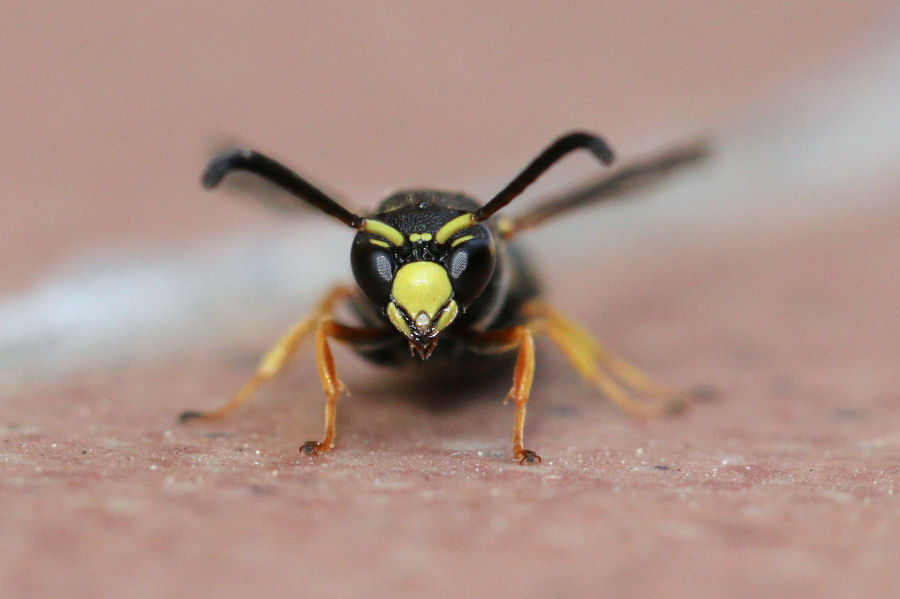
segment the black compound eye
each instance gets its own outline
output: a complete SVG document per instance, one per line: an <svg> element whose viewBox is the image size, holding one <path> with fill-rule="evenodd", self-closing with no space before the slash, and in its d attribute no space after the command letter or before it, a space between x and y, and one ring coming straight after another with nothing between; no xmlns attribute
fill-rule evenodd
<svg viewBox="0 0 900 599"><path fill-rule="evenodd" d="M453 248L447 259L446 265L457 303L462 307L470 305L482 292L492 276L495 265L495 256L493 242L489 237L484 239L471 239L461 242L457 247Z"/></svg>
<svg viewBox="0 0 900 599"><path fill-rule="evenodd" d="M394 257L390 249L372 242L372 237L365 235L358 235L351 249L351 265L353 274L360 288L371 301L382 308L386 306L390 298L394 275L396 269Z"/></svg>

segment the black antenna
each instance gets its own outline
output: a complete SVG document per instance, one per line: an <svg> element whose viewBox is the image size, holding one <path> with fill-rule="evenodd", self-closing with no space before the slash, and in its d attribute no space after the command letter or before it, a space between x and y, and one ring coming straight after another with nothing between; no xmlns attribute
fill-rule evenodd
<svg viewBox="0 0 900 599"><path fill-rule="evenodd" d="M703 141L697 141L642 160L627 164L616 172L599 180L594 180L548 199L525 213L512 218L504 235L504 239L510 239L523 231L536 227L548 219L597 202L616 199L642 186L648 186L670 175L682 167L702 160L708 157L712 151L710 145Z"/></svg>
<svg viewBox="0 0 900 599"><path fill-rule="evenodd" d="M473 213L473 222L482 222L507 205L550 167L570 152L580 149L590 150L600 161L607 165L611 164L614 158L613 151L601 137L586 132L578 131L566 134L555 141L540 154L516 177L502 190L492 198L489 202Z"/></svg>
<svg viewBox="0 0 900 599"><path fill-rule="evenodd" d="M204 187L208 189L217 186L228 173L235 170L244 170L257 175L271 182L329 215L334 217L351 227L358 229L363 225L364 218L349 211L323 192L280 163L264 155L249 149L236 148L225 152L215 157L207 164L201 179Z"/></svg>

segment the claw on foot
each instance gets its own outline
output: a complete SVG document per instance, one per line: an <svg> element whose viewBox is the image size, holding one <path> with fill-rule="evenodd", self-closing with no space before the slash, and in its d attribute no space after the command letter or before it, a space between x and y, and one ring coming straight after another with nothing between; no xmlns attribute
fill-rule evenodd
<svg viewBox="0 0 900 599"><path fill-rule="evenodd" d="M192 421L190 420L200 419L204 416L203 412L189 410L183 412L179 415L178 420L181 423Z"/></svg>
<svg viewBox="0 0 900 599"><path fill-rule="evenodd" d="M299 452L304 455L311 456L318 456L319 450L318 443L313 441L308 441L299 448Z"/></svg>
<svg viewBox="0 0 900 599"><path fill-rule="evenodd" d="M321 447L320 443L313 441L308 441L299 448L299 452L303 455L310 456L317 456Z"/></svg>
<svg viewBox="0 0 900 599"><path fill-rule="evenodd" d="M515 457L519 458L519 465L529 464L533 464L542 462L542 458L537 454L533 451L529 450L523 450Z"/></svg>
<svg viewBox="0 0 900 599"><path fill-rule="evenodd" d="M681 414L687 411L688 407L688 402L683 398L677 397L665 401L662 405L661 413L664 415L668 415L672 416Z"/></svg>
<svg viewBox="0 0 900 599"><path fill-rule="evenodd" d="M693 404L702 402L713 401L718 398L718 394L716 390L709 387L698 387L669 398L662 403L660 413L668 416L684 414Z"/></svg>
<svg viewBox="0 0 900 599"><path fill-rule="evenodd" d="M690 397L693 403L708 402L719 400L721 394L717 389L711 386L701 385L688 390L686 394Z"/></svg>

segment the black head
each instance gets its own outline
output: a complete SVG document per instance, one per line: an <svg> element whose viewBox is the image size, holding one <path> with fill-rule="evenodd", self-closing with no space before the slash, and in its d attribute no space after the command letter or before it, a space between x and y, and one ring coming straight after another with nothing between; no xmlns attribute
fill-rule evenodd
<svg viewBox="0 0 900 599"><path fill-rule="evenodd" d="M483 206L464 196L450 193L422 191L398 193L383 201L374 215L365 218L349 211L343 205L276 161L251 150L237 149L219 155L208 164L202 180L206 188L215 187L232 170L246 170L263 177L358 231L351 252L351 262L355 278L366 296L383 311L388 320L409 339L410 345L423 359L428 357L437 343L437 336L453 322L457 315L476 300L488 284L495 269L495 231L485 224L494 214L507 205L555 162L573 150L587 149L607 165L613 160L612 152L602 139L589 133L573 132L558 139L540 154L502 190Z"/></svg>
<svg viewBox="0 0 900 599"><path fill-rule="evenodd" d="M430 354L437 342L437 336L453 322L457 315L479 297L493 274L496 260L494 235L488 226L471 222L471 213L478 205L468 197L440 192L417 191L397 193L382 202L377 213L367 219L371 224L355 236L351 252L351 264L356 281L367 297L410 342L411 348L424 358Z"/></svg>

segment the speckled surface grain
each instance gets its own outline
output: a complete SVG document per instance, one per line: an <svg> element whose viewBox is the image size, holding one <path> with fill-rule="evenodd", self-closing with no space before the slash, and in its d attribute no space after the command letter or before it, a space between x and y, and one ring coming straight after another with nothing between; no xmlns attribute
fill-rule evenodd
<svg viewBox="0 0 900 599"><path fill-rule="evenodd" d="M900 557L900 440L898 287L895 274L900 247L897 210L808 232L771 234L712 253L670 252L662 262L633 257L605 273L603 286L572 301L552 296L656 376L678 385L710 384L721 396L678 418L636 424L597 399L544 344L525 441L546 459L541 466L519 467L508 456L512 409L501 403L507 380L471 393L472 400L456 407L423 407L414 388L339 351L337 357L354 395L341 401L337 451L313 460L295 452L299 443L319 433L322 401L309 360L266 388L240 415L216 425L180 426L174 417L182 408L213 406L241 383L269 339L256 338L159 362L102 370L4 399L0 446L0 580L3 596L131 597L371 597L456 596L583 597L887 597L897 588Z"/></svg>

